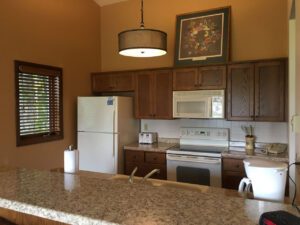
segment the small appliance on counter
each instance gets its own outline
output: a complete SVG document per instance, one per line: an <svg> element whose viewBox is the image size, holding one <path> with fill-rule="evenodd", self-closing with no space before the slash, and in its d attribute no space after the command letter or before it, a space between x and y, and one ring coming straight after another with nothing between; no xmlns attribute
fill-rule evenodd
<svg viewBox="0 0 300 225"><path fill-rule="evenodd" d="M139 134L139 144L152 144L157 142L157 135L158 137L157 133L153 132L142 132L140 133Z"/></svg>
<svg viewBox="0 0 300 225"><path fill-rule="evenodd" d="M253 190L254 198L258 199L282 202L284 201L284 198L288 165L285 163L268 160L262 159L258 159L250 158L243 160L247 178L243 178L240 183L239 188L239 192L250 191L250 184Z"/></svg>

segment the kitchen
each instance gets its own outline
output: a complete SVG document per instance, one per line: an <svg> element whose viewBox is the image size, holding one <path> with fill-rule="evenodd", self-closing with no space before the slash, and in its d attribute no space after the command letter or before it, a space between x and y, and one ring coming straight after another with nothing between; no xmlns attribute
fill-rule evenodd
<svg viewBox="0 0 300 225"><path fill-rule="evenodd" d="M184 13L231 5L232 9L232 54L231 59L235 61L256 59L288 57L287 36L287 18L288 10L287 2L280 2L273 3L272 16L265 18L265 12L269 7L270 1L265 1L258 3L240 3L236 1L216 2L212 3L192 1L188 4L178 1L172 5L166 1L160 2L147 3L145 17L146 25L150 27L156 27L168 33L168 54L164 57L149 59L141 59L135 60L117 55L117 33L129 27L138 27L138 17L135 10L139 8L139 1L130 1L98 8L93 1L85 3L81 1L70 2L66 1L59 5L51 1L42 4L37 1L18 2L18 6L8 1L3 1L0 8L3 31L1 46L2 51L1 62L2 73L10 76L2 76L1 89L1 102L5 105L13 105L15 101L14 91L13 60L18 59L45 64L61 66L64 70L64 140L22 147L15 147L15 107L8 107L2 108L1 124L6 135L1 135L1 164L8 165L14 165L29 168L49 169L63 167L63 151L69 144L76 143L76 102L77 96L91 95L90 73L100 71L113 71L134 70L148 68L169 67L173 66L175 16ZM241 139L240 125L245 123L223 121L173 120L163 122L169 125L159 127L160 121L142 121L141 129L144 129L144 124L148 124L148 131L157 131L161 137L179 137L179 132L178 128L182 126L203 126L235 128L236 132L231 131L231 137L236 137L235 141ZM284 123L266 123L252 122L256 132L261 132L265 137L256 133L261 142L280 142L287 143L287 133L288 125ZM159 10L160 18L156 18L146 11ZM46 12L48 17L39 14L39 12ZM276 130L276 136L269 133ZM27 30L29 26L33 29L29 32ZM157 4L162 6L157 10ZM120 15L120 17L113 17L113 15ZM17 11L16 15L11 11ZM258 129L259 125L263 130Z"/></svg>

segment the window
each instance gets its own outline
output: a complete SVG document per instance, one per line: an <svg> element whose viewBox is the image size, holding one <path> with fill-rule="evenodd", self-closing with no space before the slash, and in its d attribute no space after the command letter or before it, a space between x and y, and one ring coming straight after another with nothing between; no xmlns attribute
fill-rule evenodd
<svg viewBox="0 0 300 225"><path fill-rule="evenodd" d="M25 145L61 139L63 138L63 130L62 85L62 69L55 67L19 61L15 61L16 94L16 106L17 128L17 146Z"/></svg>

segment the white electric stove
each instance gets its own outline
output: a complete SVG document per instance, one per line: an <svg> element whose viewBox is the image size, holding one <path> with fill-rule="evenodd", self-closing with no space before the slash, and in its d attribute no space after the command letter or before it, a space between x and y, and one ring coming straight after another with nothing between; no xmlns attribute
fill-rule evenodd
<svg viewBox="0 0 300 225"><path fill-rule="evenodd" d="M203 128L199 127L195 128L180 128L180 146L176 148L167 149L167 179L175 181L221 187L221 152L228 150L229 140L229 129L219 128Z"/></svg>

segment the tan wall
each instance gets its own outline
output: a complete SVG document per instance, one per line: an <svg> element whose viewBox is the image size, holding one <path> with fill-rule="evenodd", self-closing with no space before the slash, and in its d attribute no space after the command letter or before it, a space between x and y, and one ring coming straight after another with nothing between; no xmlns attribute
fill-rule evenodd
<svg viewBox="0 0 300 225"><path fill-rule="evenodd" d="M140 15L140 0L130 0L118 4L106 6L101 8L101 27L102 33L101 37L102 45L101 53L102 67L102 71L146 68L170 66L173 66L175 31L175 17L179 14L204 10L231 5L232 9L232 32L231 41L232 45L231 50L232 56L232 60L243 60L261 58L266 58L288 56L287 0L252 0L250 1L242 0L148 0L144 1L145 23L145 27L159 29L168 33L168 53L166 56L150 59L140 59L124 57L118 55L118 42L117 37L118 33L124 30L139 27Z"/></svg>
<svg viewBox="0 0 300 225"><path fill-rule="evenodd" d="M59 1L49 0L0 0L0 102L1 106L0 127L1 132L0 137L0 164L18 165L21 166L39 168L46 168L61 167L63 164L63 149L70 144L75 144L76 130L76 97L79 95L90 95L90 71L100 70L100 9L94 1L90 0L63 0ZM16 147L15 110L15 96L14 65L12 61L16 59L37 63L63 67L64 133L65 136L63 140L21 147Z"/></svg>

